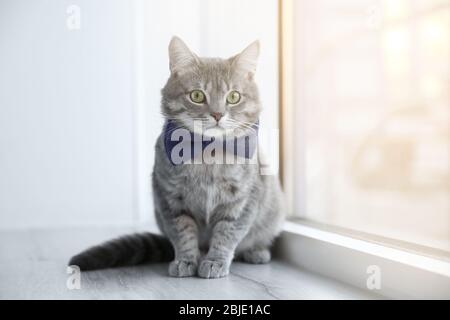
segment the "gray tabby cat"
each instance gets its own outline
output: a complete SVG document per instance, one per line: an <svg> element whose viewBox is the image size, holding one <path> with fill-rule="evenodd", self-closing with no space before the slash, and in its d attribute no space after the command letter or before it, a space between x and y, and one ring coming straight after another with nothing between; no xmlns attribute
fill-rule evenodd
<svg viewBox="0 0 450 320"><path fill-rule="evenodd" d="M242 164L172 164L165 149L164 131L157 140L155 162L152 179L154 206L158 225L164 236L145 233L123 237L89 249L73 257L69 264L78 266L83 270L88 270L150 262L172 260L169 266L169 274L174 277L199 276L205 278L216 278L226 276L229 272L231 261L235 258L254 264L267 263L271 260L270 246L280 230L284 211L281 207L281 192L278 180L274 175L260 175L260 155L256 153L257 162ZM174 36L169 45L170 68L171 75L162 91L162 113L168 121L174 122L177 128L183 128L209 136L219 137L225 134L235 136L248 134L258 122L261 107L257 88L254 78L259 50L259 42L254 42L239 54L228 59L208 58L199 58L178 38ZM195 121L201 121L202 127L194 126Z"/></svg>

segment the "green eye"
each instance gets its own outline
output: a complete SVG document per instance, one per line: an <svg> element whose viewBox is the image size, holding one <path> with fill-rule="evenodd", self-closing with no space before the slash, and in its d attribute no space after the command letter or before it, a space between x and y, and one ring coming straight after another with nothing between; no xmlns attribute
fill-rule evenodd
<svg viewBox="0 0 450 320"><path fill-rule="evenodd" d="M191 91L189 96L192 102L200 104L205 102L205 94L200 90L195 90Z"/></svg>
<svg viewBox="0 0 450 320"><path fill-rule="evenodd" d="M227 103L234 105L235 104L239 103L241 96L239 92L235 91L231 91L228 95L226 99Z"/></svg>

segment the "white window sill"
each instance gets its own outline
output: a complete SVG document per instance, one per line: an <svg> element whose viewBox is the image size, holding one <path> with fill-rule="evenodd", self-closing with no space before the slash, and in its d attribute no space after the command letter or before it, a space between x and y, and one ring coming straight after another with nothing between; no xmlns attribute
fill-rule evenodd
<svg viewBox="0 0 450 320"><path fill-rule="evenodd" d="M437 259L432 251L429 255L419 254L412 248L408 249L402 248L394 243L387 244L379 239L364 239L338 232L332 228L321 228L316 225L303 221L287 221L283 233L278 244L277 252L281 258L297 266L335 279L389 298L429 298L446 299L450 298L450 262L445 259ZM373 271L373 265L380 271L380 289L368 289L367 282Z"/></svg>

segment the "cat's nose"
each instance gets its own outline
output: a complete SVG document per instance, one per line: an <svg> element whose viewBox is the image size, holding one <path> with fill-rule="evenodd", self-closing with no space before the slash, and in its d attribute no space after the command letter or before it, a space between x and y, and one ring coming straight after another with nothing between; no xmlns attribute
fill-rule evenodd
<svg viewBox="0 0 450 320"><path fill-rule="evenodd" d="M211 112L211 116L218 122L223 116L225 114L218 112Z"/></svg>

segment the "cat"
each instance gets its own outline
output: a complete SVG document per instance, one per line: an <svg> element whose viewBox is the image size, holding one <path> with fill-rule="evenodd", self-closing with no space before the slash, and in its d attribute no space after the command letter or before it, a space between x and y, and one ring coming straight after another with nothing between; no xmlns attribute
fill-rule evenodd
<svg viewBox="0 0 450 320"><path fill-rule="evenodd" d="M176 129L210 138L214 141L257 135L261 106L257 86L254 79L259 51L259 42L255 41L240 53L228 59L212 58L201 58L191 51L179 37L173 37L169 44L170 76L162 92L161 112L167 121L155 147L155 160L152 178L153 199L157 223L163 235L144 233L122 237L91 248L73 257L68 264L79 266L82 271L150 262L170 261L168 272L170 276L179 277L198 276L204 278L220 278L228 275L233 258L254 264L268 263L271 259L271 245L279 233L284 219L284 211L282 207L282 193L278 179L275 175L260 175L261 157L259 147L255 154L247 148L244 158L257 160L237 163L219 163L193 162L192 153L183 151L183 161L175 164L171 156L171 146L167 138ZM236 159L243 155L231 154ZM233 153L227 149L221 153Z"/></svg>

